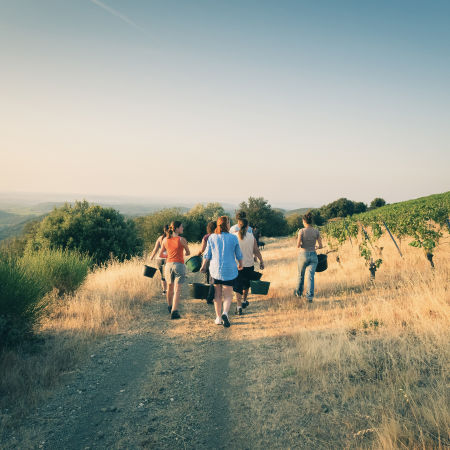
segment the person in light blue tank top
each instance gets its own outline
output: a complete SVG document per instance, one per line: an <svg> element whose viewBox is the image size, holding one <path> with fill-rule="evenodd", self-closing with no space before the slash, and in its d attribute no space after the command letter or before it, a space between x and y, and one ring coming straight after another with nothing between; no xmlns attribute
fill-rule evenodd
<svg viewBox="0 0 450 450"><path fill-rule="evenodd" d="M205 252L203 256L202 272L206 272L207 268L207 261L210 261L209 269L215 289L215 295L214 302L216 314L216 318L215 323L218 325L222 324L226 327L230 326L228 315L232 300L234 283L238 275L238 270L242 270L242 261L243 257L237 237L229 232L229 220L227 216L222 216L217 221L217 227L214 233L209 236ZM238 267L236 264L236 259L238 262Z"/></svg>

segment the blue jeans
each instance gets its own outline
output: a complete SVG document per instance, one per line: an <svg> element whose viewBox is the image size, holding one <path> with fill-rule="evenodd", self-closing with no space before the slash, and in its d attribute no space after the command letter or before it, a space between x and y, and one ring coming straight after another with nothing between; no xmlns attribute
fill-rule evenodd
<svg viewBox="0 0 450 450"><path fill-rule="evenodd" d="M297 295L303 295L305 274L307 267L309 267L308 274L308 289L306 293L307 300L311 302L314 296L314 277L316 269L318 263L318 259L317 255L315 251L300 251L298 258L298 272Z"/></svg>

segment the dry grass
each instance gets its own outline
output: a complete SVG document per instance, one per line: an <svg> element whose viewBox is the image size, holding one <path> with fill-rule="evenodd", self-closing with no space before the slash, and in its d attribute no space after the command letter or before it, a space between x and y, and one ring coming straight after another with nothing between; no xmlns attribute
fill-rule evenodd
<svg viewBox="0 0 450 450"><path fill-rule="evenodd" d="M182 339L183 345L192 345L198 339L206 342L213 334L229 341L233 355L240 355L230 365L247 380L245 400L233 398L231 409L237 415L245 414L255 430L254 447L289 448L302 441L312 448L444 448L450 447L449 432L449 298L450 251L447 236L434 257L436 268L433 272L421 251L402 243L403 259L399 256L393 244L384 237L381 241L383 263L372 282L355 243L339 250L340 263L336 262L336 253L329 253L329 270L316 275L316 296L312 305L292 296L297 274L295 241L291 239L266 239L264 279L272 281L268 297L250 297L251 307L241 319L232 318L233 325L227 332L213 325L213 313L197 300L183 301L182 314L186 319L167 329L167 338ZM114 263L91 274L75 296L55 301L53 308L42 322L40 331L47 338L45 351L32 356L13 353L4 354L0 363L0 392L7 393L1 400L3 405L22 402L24 406L37 402L66 373L74 368L96 337L131 329L147 301L159 290L159 277L152 280L142 277L142 260L135 259L122 264ZM190 249L194 255L199 245L193 245ZM186 285L182 298L187 299Z"/></svg>
<svg viewBox="0 0 450 450"><path fill-rule="evenodd" d="M335 261L335 253L329 254L329 270L316 275L316 297L312 306L292 296L297 273L294 240L287 239L269 242L264 253L267 266L264 277L272 282L267 308L271 315L270 324L258 322L261 326L250 334L240 335L238 339L275 338L282 354L281 361L264 362L264 368L255 378L266 398L264 404L274 410L272 417L279 426L288 411L295 411L302 404L302 415L311 414L318 429L312 432L311 424L300 430L302 437L316 446L359 447L394 448L443 448L449 445L448 375L449 349L449 282L450 265L448 244L440 247L435 256L436 269L432 271L422 252L403 244L404 259L400 257L388 241L382 242L384 262L376 276L375 282L369 281L369 273L358 253L356 246L346 245L339 253L341 264ZM280 382L291 381L297 386L283 395L278 390ZM274 385L274 373L281 374ZM275 432L266 424L268 434ZM264 414L260 406L256 413ZM263 341L256 345L264 346Z"/></svg>

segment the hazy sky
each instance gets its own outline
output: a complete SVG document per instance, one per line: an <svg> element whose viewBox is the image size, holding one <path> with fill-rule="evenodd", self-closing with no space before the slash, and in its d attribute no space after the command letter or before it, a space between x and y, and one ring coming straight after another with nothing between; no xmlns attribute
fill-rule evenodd
<svg viewBox="0 0 450 450"><path fill-rule="evenodd" d="M450 1L331 1L161 0L0 0L0 191L42 192L140 196L152 199L239 201L251 196L263 196L276 206L318 206L343 196L366 203L378 195L391 202L450 190Z"/></svg>

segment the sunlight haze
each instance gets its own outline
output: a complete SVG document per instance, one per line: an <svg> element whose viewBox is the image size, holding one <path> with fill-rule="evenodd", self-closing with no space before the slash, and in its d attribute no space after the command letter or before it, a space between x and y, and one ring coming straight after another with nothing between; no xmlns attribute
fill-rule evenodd
<svg viewBox="0 0 450 450"><path fill-rule="evenodd" d="M450 2L347 2L265 1L181 2L29 0L19 2L2 0L0 4L0 48L2 56L0 117L1 192L69 193L167 198L183 201L241 201L250 196L262 196L275 205L319 206L342 196L366 203L378 195L392 202L449 190L450 144L450 88L450 28L448 24Z"/></svg>

